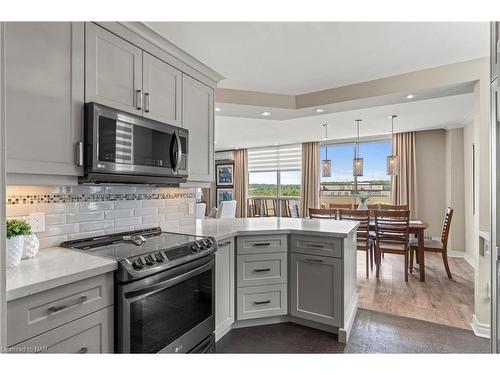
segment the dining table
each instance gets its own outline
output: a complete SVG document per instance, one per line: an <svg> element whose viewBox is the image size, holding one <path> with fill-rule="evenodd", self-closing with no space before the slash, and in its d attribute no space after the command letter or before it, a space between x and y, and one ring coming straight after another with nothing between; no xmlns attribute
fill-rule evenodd
<svg viewBox="0 0 500 375"><path fill-rule="evenodd" d="M424 238L425 230L429 227L428 223L422 220L416 219L411 219L409 222L409 233L414 235L418 240L418 245L417 256L419 267L419 276L421 282L425 282L425 269ZM375 221L371 220L370 223L370 230L375 231Z"/></svg>

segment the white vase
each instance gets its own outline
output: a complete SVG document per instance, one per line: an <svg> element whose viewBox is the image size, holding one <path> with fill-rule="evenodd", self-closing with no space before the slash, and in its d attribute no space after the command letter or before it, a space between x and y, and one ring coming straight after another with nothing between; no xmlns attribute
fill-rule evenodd
<svg viewBox="0 0 500 375"><path fill-rule="evenodd" d="M39 251L40 243L37 237L33 232L32 234L25 236L24 237L24 248L22 258L23 259L29 258L33 257L37 255Z"/></svg>
<svg viewBox="0 0 500 375"><path fill-rule="evenodd" d="M9 239L7 239L7 251L6 258L7 267L12 267L17 266L20 262L23 254L24 246L24 236L16 236Z"/></svg>
<svg viewBox="0 0 500 375"><path fill-rule="evenodd" d="M358 208L358 210L366 210L367 208L367 207L366 203L359 203Z"/></svg>

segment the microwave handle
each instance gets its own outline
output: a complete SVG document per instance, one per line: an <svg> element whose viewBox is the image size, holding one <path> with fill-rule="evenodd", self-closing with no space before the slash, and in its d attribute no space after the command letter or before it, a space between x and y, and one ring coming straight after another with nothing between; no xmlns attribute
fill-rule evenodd
<svg viewBox="0 0 500 375"><path fill-rule="evenodd" d="M176 130L175 134L177 146L177 153L176 164L173 170L175 174L176 173L177 173L179 169L181 163L182 153L183 153L180 136L179 135L177 131Z"/></svg>

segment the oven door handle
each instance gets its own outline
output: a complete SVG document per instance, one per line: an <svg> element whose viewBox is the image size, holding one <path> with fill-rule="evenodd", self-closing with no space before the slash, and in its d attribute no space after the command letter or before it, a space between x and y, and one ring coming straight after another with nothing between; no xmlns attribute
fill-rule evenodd
<svg viewBox="0 0 500 375"><path fill-rule="evenodd" d="M184 281L192 277L200 274L214 267L215 261L211 260L210 262L206 263L201 266L182 274L148 286L129 291L124 294L125 298L129 299L133 299L137 297L142 298L151 294L168 288L174 285Z"/></svg>

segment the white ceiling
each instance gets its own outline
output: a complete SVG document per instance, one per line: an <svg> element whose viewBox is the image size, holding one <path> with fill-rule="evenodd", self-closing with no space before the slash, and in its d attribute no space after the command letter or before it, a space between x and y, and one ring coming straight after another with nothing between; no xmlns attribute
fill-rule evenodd
<svg viewBox="0 0 500 375"><path fill-rule="evenodd" d="M394 75L486 56L489 54L489 24L485 22L400 22L215 22L148 22L147 24L165 37L227 78L220 83L219 87L294 95L357 83Z"/></svg>
<svg viewBox="0 0 500 375"><path fill-rule="evenodd" d="M474 102L474 94L465 94L404 103L394 104L294 119L282 120L270 120L219 116L215 117L215 146L217 150L248 147L266 146L276 144L288 144L324 140L325 134L322 124L326 123L330 124L328 140L334 140L349 139L355 136L354 120L363 119L360 131L360 137L385 135L390 129L390 120L388 116L394 114L398 115L395 124L395 132L413 131L442 128L446 129L463 127L472 121Z"/></svg>

